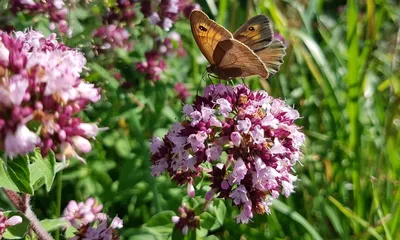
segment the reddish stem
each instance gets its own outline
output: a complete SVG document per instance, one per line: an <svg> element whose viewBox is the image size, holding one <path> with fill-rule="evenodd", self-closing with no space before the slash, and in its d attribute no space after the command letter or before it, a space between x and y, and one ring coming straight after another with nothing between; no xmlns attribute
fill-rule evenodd
<svg viewBox="0 0 400 240"><path fill-rule="evenodd" d="M23 194L22 199L21 198L17 193L7 189L3 188L3 190L6 195L13 204L18 210L24 214L24 215L30 222L29 226L35 233L39 239L44 240L53 240L52 236L44 229L40 223L39 219L36 216L30 207L29 203L30 201L30 196L27 194Z"/></svg>

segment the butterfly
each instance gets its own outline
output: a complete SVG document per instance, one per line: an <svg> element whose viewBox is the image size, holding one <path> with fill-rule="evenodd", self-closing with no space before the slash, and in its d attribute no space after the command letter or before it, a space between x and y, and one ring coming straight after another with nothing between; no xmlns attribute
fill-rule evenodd
<svg viewBox="0 0 400 240"><path fill-rule="evenodd" d="M282 42L273 38L273 32L270 20L266 15L259 15L252 18L244 24L233 34L223 27L211 19L203 12L199 10L192 10L190 17L190 23L193 36L201 51L210 64L207 68L207 71L216 75L222 79L227 79L257 75L265 79L276 73L283 62L283 58L285 54L285 47Z"/></svg>

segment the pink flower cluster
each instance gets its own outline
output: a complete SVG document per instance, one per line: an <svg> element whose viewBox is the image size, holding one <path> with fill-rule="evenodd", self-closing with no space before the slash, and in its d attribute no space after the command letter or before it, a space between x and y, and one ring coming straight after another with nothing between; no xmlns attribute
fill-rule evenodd
<svg viewBox="0 0 400 240"><path fill-rule="evenodd" d="M184 12L186 17L190 15L191 10L200 8L199 4L194 4L190 1L186 0L141 0L141 11L145 17L149 18L150 22L155 25L158 25L166 31L169 31L172 27L174 23L178 20L180 12Z"/></svg>
<svg viewBox="0 0 400 240"><path fill-rule="evenodd" d="M96 202L93 198L89 198L84 202L77 202L73 200L70 201L65 209L63 214L64 218L70 222L72 226L73 226L79 230L71 240L88 239L120 239L115 229L119 229L123 227L123 222L118 216L114 217L110 225L108 227L108 216L104 213L101 212L103 206L96 203Z"/></svg>
<svg viewBox="0 0 400 240"><path fill-rule="evenodd" d="M176 228L181 230L184 236L185 235L186 235L190 229L192 230L196 229L200 227L200 217L196 215L194 210L189 209L186 205L187 204L183 204L182 206L178 208L179 214L179 216L173 216L171 220L175 225Z"/></svg>
<svg viewBox="0 0 400 240"><path fill-rule="evenodd" d="M36 147L40 147L42 154L45 155L51 150L57 153L57 157L62 160L74 157L84 161L75 151L86 153L91 150L91 145L88 139L96 136L99 130L96 124L85 123L78 117L73 116L82 111L88 103L98 101L100 97L99 90L92 84L87 83L80 79L80 75L87 61L82 53L69 48L56 40L56 35L52 34L47 38L37 31L17 32L10 34L0 31L0 149L4 149L7 156L12 157L29 153Z"/></svg>
<svg viewBox="0 0 400 240"><path fill-rule="evenodd" d="M112 25L104 25L102 26L93 33L93 37L100 39L100 43L98 44L100 49L100 50L104 50L120 48L124 49L128 51L133 48L133 43L129 41L130 34L129 33L125 28L119 27L115 25L111 24Z"/></svg>
<svg viewBox="0 0 400 240"><path fill-rule="evenodd" d="M180 35L176 32L171 32L163 41L161 40L156 41L154 49L150 51L145 53L146 60L136 64L136 69L140 72L144 74L146 78L154 82L159 81L163 72L167 66L164 57L178 56L183 57L187 55L187 51L183 48L183 44Z"/></svg>
<svg viewBox="0 0 400 240"><path fill-rule="evenodd" d="M0 239L2 239L3 235L8 227L11 227L16 225L22 223L22 218L19 216L14 216L10 218L8 218L4 215L3 211L0 210Z"/></svg>
<svg viewBox="0 0 400 240"><path fill-rule="evenodd" d="M286 45L287 48L288 43L285 39L280 33L276 32L274 32L274 37L272 38L279 40Z"/></svg>
<svg viewBox="0 0 400 240"><path fill-rule="evenodd" d="M161 75L166 67L166 63L159 53L155 51L145 52L146 61L140 62L136 64L136 68L137 70L145 75L145 78L155 82L161 79Z"/></svg>
<svg viewBox="0 0 400 240"><path fill-rule="evenodd" d="M75 228L78 228L84 225L86 225L100 218L101 216L101 211L103 207L101 204L97 204L94 198L88 198L85 202L81 202L77 203L76 201L72 200L70 201L65 209L63 214L64 218L68 220Z"/></svg>
<svg viewBox="0 0 400 240"><path fill-rule="evenodd" d="M157 41L156 44L158 47L158 51L160 55L171 57L172 56L176 56L183 57L187 56L187 53L183 46L183 43L180 35L176 32L170 32L166 38L162 41Z"/></svg>
<svg viewBox="0 0 400 240"><path fill-rule="evenodd" d="M113 24L117 24L124 23L129 26L133 27L132 21L136 16L134 9L135 10L137 0L117 0L115 4L116 5L111 6L104 17L103 18L105 23Z"/></svg>
<svg viewBox="0 0 400 240"><path fill-rule="evenodd" d="M180 0L180 12L182 12L183 13L185 17L189 19L190 15L193 10L200 10L200 5L197 3L193 3L193 1L191 0Z"/></svg>
<svg viewBox="0 0 400 240"><path fill-rule="evenodd" d="M180 216L173 216L171 220L175 225L176 228L181 230L183 235L186 235L190 229L195 230L193 229L200 228L200 217L195 215L197 214L193 211L195 210L190 209L185 205L187 204L183 204L182 207L178 207L179 215Z"/></svg>
<svg viewBox="0 0 400 240"><path fill-rule="evenodd" d="M67 17L68 13L68 9L65 4L63 0L52 0L42 1L36 0L38 1L30 0L12 0L10 1L12 12L16 13L20 11L25 11L31 14L47 14L50 18L51 24L50 29L54 30L56 25L60 32L61 33L71 35L73 30L68 27Z"/></svg>
<svg viewBox="0 0 400 240"><path fill-rule="evenodd" d="M272 98L264 91L252 91L244 85L233 87L221 85L209 85L202 96L198 96L193 105L185 105L183 111L186 119L179 123L175 123L163 139L154 136L151 143L152 175L157 176L166 172L179 184L188 184L188 196L194 196L193 182L204 172L209 175L211 182L210 189L205 197L208 202L215 195L220 198L229 199L242 211L236 218L237 222L246 223L252 218L254 213L261 214L270 212L270 206L273 199L278 198L280 194L288 196L294 191L295 176L291 174L291 170L302 154L301 147L305 140L304 134L300 132L294 121L299 118L299 113L281 100Z"/></svg>
<svg viewBox="0 0 400 240"><path fill-rule="evenodd" d="M177 96L182 102L184 102L190 97L190 93L187 89L185 85L181 82L179 82L174 85L174 89Z"/></svg>

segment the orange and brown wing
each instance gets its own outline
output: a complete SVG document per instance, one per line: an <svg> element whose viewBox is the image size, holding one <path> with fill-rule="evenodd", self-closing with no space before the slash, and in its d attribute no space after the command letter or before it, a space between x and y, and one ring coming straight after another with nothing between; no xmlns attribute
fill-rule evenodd
<svg viewBox="0 0 400 240"><path fill-rule="evenodd" d="M209 18L205 13L199 10L195 10L191 12L190 18L190 22L192 33L198 46L203 54L210 64L215 64L213 58L213 54L216 47L219 42L223 40L233 38L232 34L227 30L214 21Z"/></svg>
<svg viewBox="0 0 400 240"><path fill-rule="evenodd" d="M234 39L238 40L246 45L254 51L257 51L265 48L270 45L273 39L273 31L271 23L268 17L264 15L259 15L250 19L239 28L233 35Z"/></svg>
<svg viewBox="0 0 400 240"><path fill-rule="evenodd" d="M218 69L218 73L222 78L227 79L227 78L246 77L256 75L258 75L263 78L267 78L269 74L265 66L258 56L249 48L242 43L234 39L229 39L219 42L213 54L213 59Z"/></svg>
<svg viewBox="0 0 400 240"><path fill-rule="evenodd" d="M282 42L278 40L273 40L271 44L266 48L255 52L262 61L270 74L271 75L275 74L279 69L281 65L283 62L283 58L286 54L285 49L286 48Z"/></svg>

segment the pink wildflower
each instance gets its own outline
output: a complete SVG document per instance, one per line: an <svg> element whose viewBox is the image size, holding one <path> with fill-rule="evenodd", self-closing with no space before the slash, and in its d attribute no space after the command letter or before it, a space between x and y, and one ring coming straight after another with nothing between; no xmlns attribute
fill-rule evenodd
<svg viewBox="0 0 400 240"><path fill-rule="evenodd" d="M242 212L236 217L238 222L246 223L252 218L254 213L258 214L269 213L272 200L282 194L287 197L294 191L295 176L291 174L292 168L302 155L301 148L305 140L304 135L294 123L299 117L299 113L281 100L273 98L263 91L252 91L244 85L239 85L234 88L222 85L209 85L202 96L198 96L193 104L184 106L185 120L175 124L162 140L158 138L153 143L151 149L152 163L152 174L157 176L166 171L178 184L191 184L203 174L210 176L211 190L206 194L207 202L215 195L220 198L230 199ZM228 157L222 159L223 153ZM186 230L182 225L181 229Z"/></svg>

